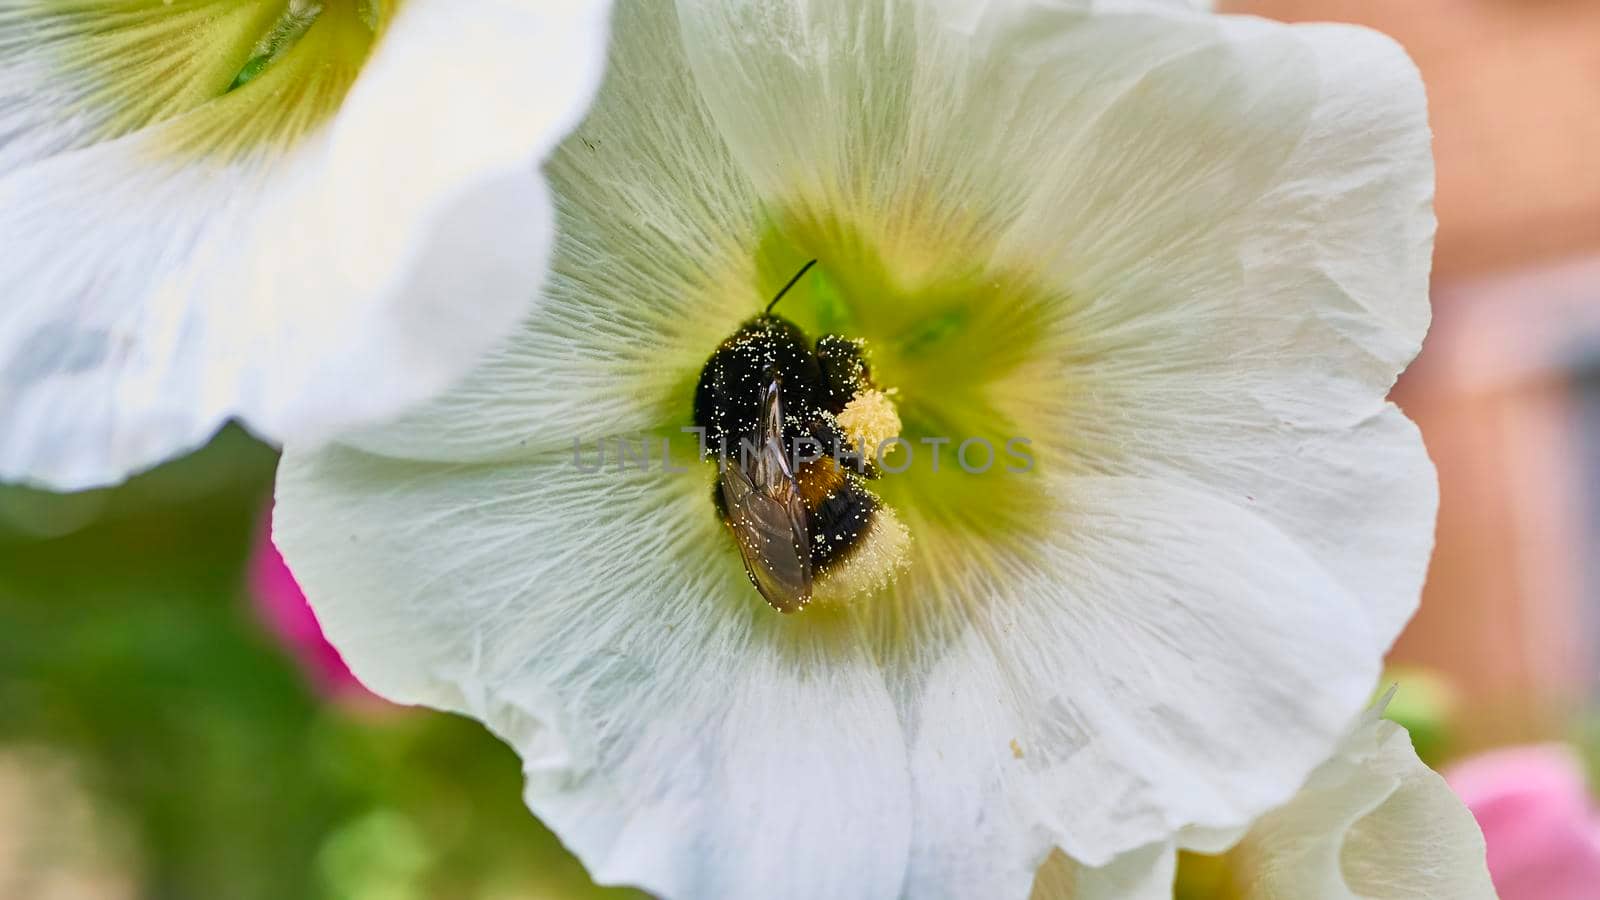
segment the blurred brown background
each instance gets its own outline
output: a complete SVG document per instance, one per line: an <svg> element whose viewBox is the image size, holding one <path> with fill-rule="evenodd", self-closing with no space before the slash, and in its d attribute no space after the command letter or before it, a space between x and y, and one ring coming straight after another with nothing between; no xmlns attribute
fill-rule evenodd
<svg viewBox="0 0 1600 900"><path fill-rule="evenodd" d="M1434 280L1435 323L1422 355L1396 389L1396 399L1421 426L1442 480L1438 544L1421 612L1396 649L1394 662L1433 666L1458 687L1460 704L1453 732L1463 748L1565 735L1594 700L1600 661L1600 565L1592 551L1600 532L1600 1L1569 0L1220 0L1219 9L1297 21L1342 21L1370 25L1399 39L1416 61L1428 86L1438 168L1439 231Z"/></svg>

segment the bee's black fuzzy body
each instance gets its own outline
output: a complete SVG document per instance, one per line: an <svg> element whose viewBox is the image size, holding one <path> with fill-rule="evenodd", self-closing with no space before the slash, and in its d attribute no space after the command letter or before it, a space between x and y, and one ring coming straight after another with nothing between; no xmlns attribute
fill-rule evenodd
<svg viewBox="0 0 1600 900"><path fill-rule="evenodd" d="M813 567L820 571L826 571L829 566L846 555L864 539L870 529L873 517L879 508L879 502L857 475L846 472L837 487L820 498L813 509L808 507L811 532L811 560Z"/></svg>
<svg viewBox="0 0 1600 900"><path fill-rule="evenodd" d="M817 441L825 454L845 445L832 420L867 382L867 371L858 343L827 334L814 347L798 326L776 315L762 315L746 323L716 349L703 368L694 400L694 423L705 430L707 456L724 458L737 457L741 443L756 433L761 411L761 391L775 374L779 380L786 420L784 424L785 453L793 457L795 441L807 437Z"/></svg>

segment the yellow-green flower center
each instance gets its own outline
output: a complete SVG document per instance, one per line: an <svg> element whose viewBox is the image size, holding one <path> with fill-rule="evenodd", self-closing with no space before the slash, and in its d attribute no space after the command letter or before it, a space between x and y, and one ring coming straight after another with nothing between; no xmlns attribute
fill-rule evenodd
<svg viewBox="0 0 1600 900"><path fill-rule="evenodd" d="M982 261L947 258L939 243L884 231L868 237L861 229L834 222L802 222L774 231L762 251L763 277L774 278L798 255L823 258L818 277L799 286L786 312L805 328L859 338L870 348L876 381L893 389L904 444L886 456L885 474L874 482L874 491L902 518L914 541L912 566L879 601L885 625L899 629L951 611L929 608L939 597L970 596L955 583L965 565L987 566L1049 521L1043 481L1051 466L1052 437L1043 411L1058 407L1063 393L1049 293L1023 274L986 272Z"/></svg>
<svg viewBox="0 0 1600 900"><path fill-rule="evenodd" d="M161 151L231 160L259 149L288 147L326 120L339 106L401 0L39 0L13 15L24 16L51 49L49 64L74 100L73 113L94 124L89 140L109 140L160 124Z"/></svg>
<svg viewBox="0 0 1600 900"><path fill-rule="evenodd" d="M828 334L859 340L869 355L873 382L893 392L900 444L885 454L883 472L869 486L909 532L911 564L886 583L875 578L872 595L807 613L810 622L848 608L850 616L865 615L888 643L957 620L947 607L951 599L980 602L985 593L967 582L975 574L1009 572L1030 543L1060 520L1046 480L1069 465L1056 434L1070 387L1064 379L1070 347L1063 321L1071 302L1026 272L995 271L984 259L954 257L941 248L958 245L879 227L778 217L757 244L754 278L729 273L696 302L692 321L678 323L690 343L710 351L752 315L810 258L820 261L786 296L777 312L813 338ZM661 421L680 423L691 402L699 369L686 369L661 404ZM674 439L683 460L694 458L688 442Z"/></svg>

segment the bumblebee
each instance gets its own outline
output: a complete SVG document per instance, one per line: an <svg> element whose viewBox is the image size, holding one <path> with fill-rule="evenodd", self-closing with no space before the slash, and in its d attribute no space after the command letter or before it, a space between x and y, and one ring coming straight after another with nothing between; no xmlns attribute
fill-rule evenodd
<svg viewBox="0 0 1600 900"><path fill-rule="evenodd" d="M862 342L826 334L813 343L796 325L771 311L816 261L800 270L756 318L749 320L716 348L701 371L694 400L694 423L705 431L705 454L722 465L712 496L716 511L736 542L752 584L771 606L783 614L798 611L814 600L841 601L881 587L905 564L910 534L867 485L877 475L874 448L900 431L890 395L873 384Z"/></svg>

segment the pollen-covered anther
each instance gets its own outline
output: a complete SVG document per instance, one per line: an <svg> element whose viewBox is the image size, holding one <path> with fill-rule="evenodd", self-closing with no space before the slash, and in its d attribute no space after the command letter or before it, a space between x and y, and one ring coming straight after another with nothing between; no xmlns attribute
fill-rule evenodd
<svg viewBox="0 0 1600 900"><path fill-rule="evenodd" d="M876 452L887 442L899 436L902 426L896 407L888 392L874 388L858 391L837 416L836 421L853 446L865 446L870 452Z"/></svg>

